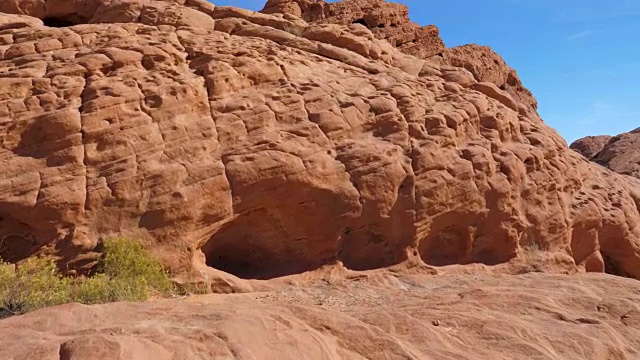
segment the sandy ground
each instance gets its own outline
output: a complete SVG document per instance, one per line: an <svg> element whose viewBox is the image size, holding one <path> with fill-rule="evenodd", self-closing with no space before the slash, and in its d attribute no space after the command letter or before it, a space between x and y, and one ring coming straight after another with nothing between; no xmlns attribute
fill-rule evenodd
<svg viewBox="0 0 640 360"><path fill-rule="evenodd" d="M182 299L159 300L142 303L120 303L96 306L70 304L0 321L0 359L14 360L49 359L71 360L112 359L188 360L195 359L281 360L318 359L368 360L441 359L640 359L640 282L606 275L550 275L542 274L508 275L489 274L473 275L398 275L387 271L364 275L332 276L317 279L293 278L272 282L270 290L243 294L207 295Z"/></svg>

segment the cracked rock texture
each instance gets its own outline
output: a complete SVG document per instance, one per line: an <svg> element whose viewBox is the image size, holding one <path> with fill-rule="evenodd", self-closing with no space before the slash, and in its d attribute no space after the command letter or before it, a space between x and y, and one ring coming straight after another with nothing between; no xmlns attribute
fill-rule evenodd
<svg viewBox="0 0 640 360"><path fill-rule="evenodd" d="M477 76L484 68L452 62L446 65L405 54L365 26L305 22L305 16L264 14L230 7L216 7L204 1L11 0L0 2L0 187L0 256L14 262L37 253L56 253L63 268L86 270L94 264L101 238L123 235L139 238L174 271L214 272L213 268L244 278L265 279L307 271L338 262L355 271L404 264L441 266L470 263L530 265L530 253L545 253L545 271L596 271L640 278L640 188L622 176L593 164L568 148L564 140L541 120L529 102L501 88L497 80Z"/></svg>
<svg viewBox="0 0 640 360"><path fill-rule="evenodd" d="M589 159L618 173L635 177L640 179L640 128L615 136L591 136L580 139L571 144L571 148L577 151Z"/></svg>

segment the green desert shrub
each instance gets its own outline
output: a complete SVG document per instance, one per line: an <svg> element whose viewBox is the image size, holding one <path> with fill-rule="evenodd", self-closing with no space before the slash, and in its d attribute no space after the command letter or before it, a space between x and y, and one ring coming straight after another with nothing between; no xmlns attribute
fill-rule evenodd
<svg viewBox="0 0 640 360"><path fill-rule="evenodd" d="M53 257L31 257L16 267L0 261L0 317L28 312L40 308L62 304L71 301L71 291L72 279L63 277L59 274Z"/></svg>
<svg viewBox="0 0 640 360"><path fill-rule="evenodd" d="M72 289L72 300L84 304L96 304L121 301L143 301L148 299L150 294L150 289L145 279L139 277L135 278L121 278L119 277L111 278L103 274L97 274L89 278L78 279L75 283Z"/></svg>
<svg viewBox="0 0 640 360"><path fill-rule="evenodd" d="M190 281L191 282L179 283L174 285L173 294L180 296L203 295L212 293L210 285L202 282Z"/></svg>
<svg viewBox="0 0 640 360"><path fill-rule="evenodd" d="M160 263L151 256L138 241L126 238L117 238L119 239L107 240L104 244L104 255L99 268L99 273L105 274L109 278L117 283L113 284L125 293L138 294L143 293L134 287L143 287L147 290L154 291L160 294L169 294L172 289L172 283L168 275Z"/></svg>
<svg viewBox="0 0 640 360"><path fill-rule="evenodd" d="M54 259L49 257L32 257L16 266L0 261L0 317L23 313L40 308L61 304L73 301L85 304L95 304L119 301L144 301L152 295L170 295L173 290L172 282L160 263L153 258L138 241L125 238L120 238L105 241L103 254L99 264L97 274L87 278L74 278L64 277L58 272Z"/></svg>
<svg viewBox="0 0 640 360"><path fill-rule="evenodd" d="M91 277L75 279L76 280L72 289L72 297L73 301L89 305L116 301L112 295L113 291L111 285L112 280L103 274L97 274Z"/></svg>

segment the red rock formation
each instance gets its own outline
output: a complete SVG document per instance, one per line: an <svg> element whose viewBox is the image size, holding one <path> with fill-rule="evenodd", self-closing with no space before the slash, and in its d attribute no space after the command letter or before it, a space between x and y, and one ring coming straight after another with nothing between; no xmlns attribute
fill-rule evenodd
<svg viewBox="0 0 640 360"><path fill-rule="evenodd" d="M618 173L635 177L640 179L640 127L630 132L621 134L614 137L608 136L592 136L577 140L570 147L579 152L589 159Z"/></svg>
<svg viewBox="0 0 640 360"><path fill-rule="evenodd" d="M331 3L327 3L322 0L268 0L262 12L267 14L284 13L298 16L311 23L324 23L345 25L360 24L370 29L377 38L385 39L405 53L421 58L428 58L445 50L445 45L440 37L438 27L431 25L422 27L410 21L408 7L401 4L387 2L383 0L351 0Z"/></svg>
<svg viewBox="0 0 640 360"><path fill-rule="evenodd" d="M301 17L309 22L340 24L344 25L359 23L369 28L378 39L385 39L405 53L441 64L464 68L471 72L477 81L493 83L533 109L537 109L537 102L530 91L524 87L515 70L509 67L502 57L486 46L466 45L446 49L436 26L432 25L422 27L410 21L407 6L382 0L348 0L335 3L327 3L323 0L269 0L261 12L268 13L284 13Z"/></svg>
<svg viewBox="0 0 640 360"><path fill-rule="evenodd" d="M450 65L464 68L471 72L478 81L493 83L516 99L519 100L533 109L537 109L537 101L529 90L524 87L515 70L508 66L502 57L486 46L470 45L464 45L444 50L440 55L430 58L429 60L445 65Z"/></svg>
<svg viewBox="0 0 640 360"><path fill-rule="evenodd" d="M17 0L0 2L0 48L0 153L4 170L0 175L0 256L18 260L35 253L56 253L65 267L90 267L100 238L124 234L142 239L176 271L204 261L210 266L246 278L268 278L310 270L339 261L352 270L367 270L403 263L441 265L480 263L490 265L528 261L527 253L544 251L561 269L611 272L640 278L639 190L621 176L594 165L576 153L524 103L492 82L478 82L468 70L404 55L361 25L310 24L291 16L274 16L195 1L93 1Z"/></svg>
<svg viewBox="0 0 640 360"><path fill-rule="evenodd" d="M606 144L611 140L612 136L604 135L599 136L590 136L577 140L570 145L570 148L576 151L584 156L589 159L591 159L595 156L601 151L602 151Z"/></svg>

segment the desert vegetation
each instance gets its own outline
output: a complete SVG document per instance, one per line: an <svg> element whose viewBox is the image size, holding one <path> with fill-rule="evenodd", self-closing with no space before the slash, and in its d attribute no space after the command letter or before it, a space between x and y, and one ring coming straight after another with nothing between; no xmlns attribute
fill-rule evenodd
<svg viewBox="0 0 640 360"><path fill-rule="evenodd" d="M105 241L103 252L94 275L89 277L75 277L65 276L60 273L54 258L49 256L31 257L16 265L5 262L0 260L0 318L24 313L46 307L72 302L87 304L95 304L120 301L142 301L154 296L168 296L193 291L183 286L179 287L173 284L167 272L160 263L153 258L138 241L127 238L118 238ZM197 289L199 293L203 289Z"/></svg>

